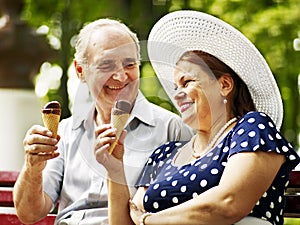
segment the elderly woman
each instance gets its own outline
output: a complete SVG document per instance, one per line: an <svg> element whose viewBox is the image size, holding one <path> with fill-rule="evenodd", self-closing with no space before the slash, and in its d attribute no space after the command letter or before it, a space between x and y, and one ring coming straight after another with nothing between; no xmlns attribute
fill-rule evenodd
<svg viewBox="0 0 300 225"><path fill-rule="evenodd" d="M299 163L299 156L278 130L281 125L283 113L280 94L273 76L267 64L256 48L237 30L220 20L207 14L193 11L179 11L168 14L155 24L149 36L149 57L158 76L169 94L173 96L185 123L197 131L194 137L188 142L169 142L156 149L148 161L136 185L138 190L134 198L130 200L123 170L122 159L123 145L121 140L110 156L107 151L115 135L114 130L103 127L102 146L95 153L108 170L109 182L109 212L111 224L145 224L149 225L162 224L206 224L210 225L239 224L283 224L284 194L290 171ZM171 78L175 84L175 88L170 88Z"/></svg>

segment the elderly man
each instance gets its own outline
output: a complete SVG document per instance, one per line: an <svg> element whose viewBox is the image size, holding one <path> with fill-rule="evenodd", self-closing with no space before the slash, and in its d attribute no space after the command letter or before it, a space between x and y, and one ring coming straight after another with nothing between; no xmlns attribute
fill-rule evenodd
<svg viewBox="0 0 300 225"><path fill-rule="evenodd" d="M178 116L170 112L148 102L138 89L139 77L140 48L137 36L125 25L115 20L107 19L100 19L85 26L79 33L76 49L74 64L78 77L83 85L87 87L93 99L93 104L88 104L78 107L71 118L63 120L60 124L58 138L53 138L52 133L44 127L37 125L32 126L28 131L24 139L25 159L24 165L14 189L14 200L19 218L25 223L32 223L38 221L47 215L59 200L59 211L55 224L108 224L107 213L107 203L106 170L95 158L95 152L100 144L99 129L105 124L109 124L111 120L111 112L116 100L125 98L134 105L126 125L125 153L124 162L127 181L131 186L131 193L134 193L134 184L142 168L151 152L157 147L170 140L187 140L191 138L193 132L183 124Z"/></svg>

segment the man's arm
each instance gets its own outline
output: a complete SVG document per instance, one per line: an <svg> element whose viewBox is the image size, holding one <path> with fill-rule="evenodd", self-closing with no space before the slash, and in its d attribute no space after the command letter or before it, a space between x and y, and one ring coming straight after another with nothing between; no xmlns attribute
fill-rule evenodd
<svg viewBox="0 0 300 225"><path fill-rule="evenodd" d="M57 144L59 137L56 139L52 138L52 133L44 127L38 126L33 126L27 133L24 139L25 160L24 165L16 182L14 187L13 194L14 203L19 219L24 223L34 223L45 217L51 209L53 203L50 197L43 192L43 179L42 172L46 165L47 160L57 157L60 154L54 151L57 150Z"/></svg>

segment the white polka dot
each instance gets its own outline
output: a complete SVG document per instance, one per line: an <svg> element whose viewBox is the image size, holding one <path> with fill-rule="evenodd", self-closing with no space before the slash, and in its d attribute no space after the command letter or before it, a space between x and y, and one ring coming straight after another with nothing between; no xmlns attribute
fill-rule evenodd
<svg viewBox="0 0 300 225"><path fill-rule="evenodd" d="M266 117L266 114L262 112L259 113L259 114L264 117Z"/></svg>
<svg viewBox="0 0 300 225"><path fill-rule="evenodd" d="M258 128L262 130L265 129L265 125L263 124L258 124Z"/></svg>
<svg viewBox="0 0 300 225"><path fill-rule="evenodd" d="M295 160L297 158L293 155L290 155L289 158L291 160Z"/></svg>
<svg viewBox="0 0 300 225"><path fill-rule="evenodd" d="M242 147L247 147L248 146L248 142L246 141L243 142L239 145Z"/></svg>
<svg viewBox="0 0 300 225"><path fill-rule="evenodd" d="M282 136L278 133L277 132L275 137L280 140L281 138L282 140Z"/></svg>
<svg viewBox="0 0 300 225"><path fill-rule="evenodd" d="M254 123L255 122L255 118L249 118L248 121L248 123Z"/></svg>
<svg viewBox="0 0 300 225"><path fill-rule="evenodd" d="M282 149L284 152L288 152L288 150L289 150L287 146L283 146Z"/></svg>
<svg viewBox="0 0 300 225"><path fill-rule="evenodd" d="M273 209L274 209L274 203L272 201L270 204L270 208Z"/></svg>
<svg viewBox="0 0 300 225"><path fill-rule="evenodd" d="M173 180L171 184L173 187L177 185L178 181L177 180L174 180L174 182Z"/></svg>
<svg viewBox="0 0 300 225"><path fill-rule="evenodd" d="M155 184L153 187L154 190L158 189L159 185L160 184Z"/></svg>
<svg viewBox="0 0 300 225"><path fill-rule="evenodd" d="M144 200L146 202L148 202L148 195L145 195Z"/></svg>
<svg viewBox="0 0 300 225"><path fill-rule="evenodd" d="M251 137L255 137L256 133L255 131L252 131L248 133L248 136Z"/></svg>
<svg viewBox="0 0 300 225"><path fill-rule="evenodd" d="M269 218L271 218L272 215L271 214L268 210L266 213L266 216Z"/></svg>
<svg viewBox="0 0 300 225"><path fill-rule="evenodd" d="M172 166L170 165L166 167L166 170L168 170L172 168Z"/></svg>
<svg viewBox="0 0 300 225"><path fill-rule="evenodd" d="M158 209L159 208L159 204L156 202L153 203L153 208Z"/></svg>
<svg viewBox="0 0 300 225"><path fill-rule="evenodd" d="M166 190L162 190L164 191L161 191L161 197L165 197L167 193Z"/></svg>
<svg viewBox="0 0 300 225"><path fill-rule="evenodd" d="M184 193L185 191L186 193L187 187L185 185L181 187L180 190L180 191Z"/></svg>
<svg viewBox="0 0 300 225"><path fill-rule="evenodd" d="M200 181L200 186L203 187L207 186L208 183L207 180L204 179Z"/></svg>
<svg viewBox="0 0 300 225"><path fill-rule="evenodd" d="M280 217L276 216L276 221L279 222L279 218Z"/></svg>
<svg viewBox="0 0 300 225"><path fill-rule="evenodd" d="M183 169L178 172L181 174L186 170L184 169Z"/></svg>
<svg viewBox="0 0 300 225"><path fill-rule="evenodd" d="M282 201L282 196L279 196L278 198L278 202L281 203Z"/></svg>
<svg viewBox="0 0 300 225"><path fill-rule="evenodd" d="M170 176L166 178L166 181L170 181L172 178L172 176Z"/></svg>
<svg viewBox="0 0 300 225"><path fill-rule="evenodd" d="M268 134L268 136L269 140L273 141L275 139L271 136L273 135Z"/></svg>
<svg viewBox="0 0 300 225"><path fill-rule="evenodd" d="M183 173L183 176L186 177L189 173L189 171L187 171Z"/></svg>
<svg viewBox="0 0 300 225"><path fill-rule="evenodd" d="M236 146L236 141L232 142L230 147L233 148Z"/></svg>
<svg viewBox="0 0 300 225"><path fill-rule="evenodd" d="M239 135L243 134L244 133L244 129L239 129L237 133Z"/></svg>
<svg viewBox="0 0 300 225"><path fill-rule="evenodd" d="M177 204L179 202L177 197L173 197L172 200L173 203Z"/></svg>
<svg viewBox="0 0 300 225"><path fill-rule="evenodd" d="M260 201L257 201L256 205L260 205Z"/></svg>
<svg viewBox="0 0 300 225"><path fill-rule="evenodd" d="M167 174L166 172L164 176L166 177L170 175L171 173L172 172L167 172Z"/></svg>
<svg viewBox="0 0 300 225"><path fill-rule="evenodd" d="M149 158L148 160L148 164L152 163L152 158Z"/></svg>
<svg viewBox="0 0 300 225"><path fill-rule="evenodd" d="M196 162L194 166L196 167L200 165L201 163L201 161L198 161L197 164Z"/></svg>
<svg viewBox="0 0 300 225"><path fill-rule="evenodd" d="M257 145L253 147L253 150L256 151L259 147L259 145Z"/></svg>
<svg viewBox="0 0 300 225"><path fill-rule="evenodd" d="M215 168L211 170L211 174L215 175L219 173L217 172L219 172L217 168Z"/></svg>
<svg viewBox="0 0 300 225"><path fill-rule="evenodd" d="M217 155L213 157L213 160L217 160L219 157L219 155Z"/></svg>
<svg viewBox="0 0 300 225"><path fill-rule="evenodd" d="M158 149L153 153L158 154L161 152L161 149Z"/></svg>
<svg viewBox="0 0 300 225"><path fill-rule="evenodd" d="M287 187L289 183L289 180L285 183L285 187Z"/></svg>
<svg viewBox="0 0 300 225"><path fill-rule="evenodd" d="M227 146L226 145L223 149L223 152L228 152L229 151L229 147Z"/></svg>
<svg viewBox="0 0 300 225"><path fill-rule="evenodd" d="M210 152L206 155L207 158L208 156L208 158L212 156L213 154L214 153Z"/></svg>
<svg viewBox="0 0 300 225"><path fill-rule="evenodd" d="M225 167L227 164L227 162L222 162L221 165Z"/></svg>
<svg viewBox="0 0 300 225"><path fill-rule="evenodd" d="M207 164L202 164L204 165L200 165L202 166L199 168L204 169L207 167Z"/></svg>
<svg viewBox="0 0 300 225"><path fill-rule="evenodd" d="M164 165L164 162L162 161L160 161L158 165L158 167L160 167Z"/></svg>
<svg viewBox="0 0 300 225"><path fill-rule="evenodd" d="M190 180L193 181L195 180L196 176L196 174L193 174L190 176Z"/></svg>
<svg viewBox="0 0 300 225"><path fill-rule="evenodd" d="M177 146L181 146L183 144L178 142L174 144Z"/></svg>
<svg viewBox="0 0 300 225"><path fill-rule="evenodd" d="M195 191L192 195L193 198L195 198L199 196Z"/></svg>
<svg viewBox="0 0 300 225"><path fill-rule="evenodd" d="M170 147L166 147L165 152L166 150L166 152L170 150Z"/></svg>
<svg viewBox="0 0 300 225"><path fill-rule="evenodd" d="M267 193L265 191L264 194L263 193L262 197L267 197Z"/></svg>
<svg viewBox="0 0 300 225"><path fill-rule="evenodd" d="M268 125L272 128L275 126L270 122L268 122Z"/></svg>
<svg viewBox="0 0 300 225"><path fill-rule="evenodd" d="M263 145L265 144L265 141L262 139L260 139L260 144Z"/></svg>
<svg viewBox="0 0 300 225"><path fill-rule="evenodd" d="M168 159L170 160L167 160L166 164L170 164L172 161L172 159Z"/></svg>

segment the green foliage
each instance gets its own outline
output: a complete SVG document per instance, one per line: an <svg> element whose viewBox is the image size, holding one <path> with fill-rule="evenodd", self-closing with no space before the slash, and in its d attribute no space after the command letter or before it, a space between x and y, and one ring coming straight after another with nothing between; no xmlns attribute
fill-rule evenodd
<svg viewBox="0 0 300 225"><path fill-rule="evenodd" d="M50 34L58 38L61 42L61 56L60 63L65 74L73 56L73 48L70 43L73 37L86 22L102 17L107 17L118 18L125 22L130 27L139 34L140 40L146 40L149 32L153 24L162 16L170 11L182 9L193 9L209 13L218 17L231 24L245 34L258 48L266 58L277 80L282 94L285 111L284 123L282 130L292 144L297 145L297 136L300 130L300 104L298 85L298 78L300 70L299 56L300 52L293 49L293 40L298 37L300 30L300 0L294 0L182 0L149 0L145 1L135 0L88 0L84 1L76 0L25 0L26 6L22 17L35 28L45 24L50 27ZM175 111L175 108L169 103L159 85L159 82L153 78L150 83L141 83L142 90L149 99L159 105L171 110ZM147 77L149 73L154 78L154 73L146 59L142 64L142 78ZM66 89L65 81L61 84L61 89ZM65 95L63 97L64 101L68 101ZM60 89L57 93L61 93Z"/></svg>

